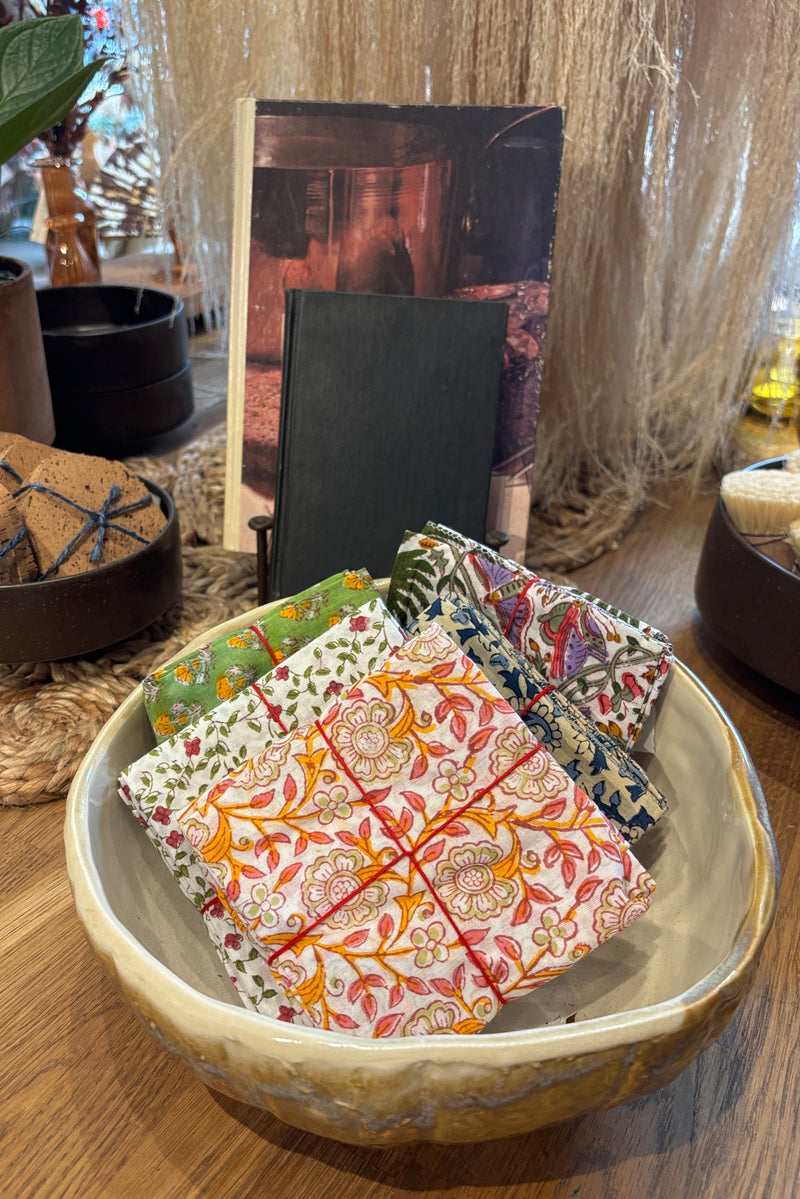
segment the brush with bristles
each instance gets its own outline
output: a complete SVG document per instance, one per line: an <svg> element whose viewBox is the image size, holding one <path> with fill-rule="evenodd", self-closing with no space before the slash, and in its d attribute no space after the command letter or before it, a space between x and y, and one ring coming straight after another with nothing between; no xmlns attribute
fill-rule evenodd
<svg viewBox="0 0 800 1199"><path fill-rule="evenodd" d="M800 472L771 469L759 470L741 470L728 473L721 479L720 492L731 520L740 532L747 535L768 535L783 537L792 521L800 519Z"/></svg>
<svg viewBox="0 0 800 1199"><path fill-rule="evenodd" d="M791 546L795 556L796 567L800 567L800 518L790 523L787 532L787 539Z"/></svg>

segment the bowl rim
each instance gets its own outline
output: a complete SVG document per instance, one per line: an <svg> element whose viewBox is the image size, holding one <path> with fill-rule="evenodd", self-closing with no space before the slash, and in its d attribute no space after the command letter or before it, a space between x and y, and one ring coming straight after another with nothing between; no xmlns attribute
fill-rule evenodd
<svg viewBox="0 0 800 1199"><path fill-rule="evenodd" d="M36 292L44 297L49 294L58 293L60 298L67 299L69 292L94 290L104 292L110 291L151 293L168 301L170 305L169 309L160 315L145 320L114 325L110 328L83 328L79 330L62 326L50 327L42 323L42 335L44 339L79 338L104 339L130 333L132 331L146 330L165 322L173 322L181 316L185 309L183 298L163 289L122 283L85 283L42 287Z"/></svg>
<svg viewBox="0 0 800 1199"><path fill-rule="evenodd" d="M206 995L193 988L149 952L104 901L102 878L87 850L88 784L95 769L94 757L142 703L141 683L125 700L104 726L74 777L67 800L64 832L68 873L78 916L91 944L136 1007L152 1005L152 977L158 984L157 1011L185 1041L212 1043L235 1040L290 1066L313 1055L335 1068L364 1063L388 1067L409 1061L408 1038L369 1040L339 1032L289 1024ZM733 780L747 822L753 854L753 874L750 901L735 941L726 956L709 974L676 996L636 1009L582 1020L578 1023L500 1032L478 1037L457 1037L437 1033L415 1039L415 1052L427 1062L450 1064L468 1059L471 1067L508 1067L523 1061L540 1061L597 1052L671 1035L688 1023L701 1021L705 1012L735 992L754 967L775 913L780 878L779 863L763 790L743 740L718 701L690 669L676 659L672 670L700 701L712 708L728 739ZM186 643L186 653L225 632L234 630L265 609L259 607L218 625ZM118 965L126 954L128 986ZM146 988L143 970L152 975Z"/></svg>

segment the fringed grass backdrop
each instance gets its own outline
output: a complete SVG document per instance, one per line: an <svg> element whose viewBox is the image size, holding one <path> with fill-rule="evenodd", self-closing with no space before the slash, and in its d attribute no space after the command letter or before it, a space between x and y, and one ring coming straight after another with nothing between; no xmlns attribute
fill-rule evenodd
<svg viewBox="0 0 800 1199"><path fill-rule="evenodd" d="M763 332L775 288L794 284L790 241L800 136L800 5L784 0L337 0L121 0L129 40L138 44L143 100L160 145L164 204L188 243L190 259L201 273L207 309L223 311L229 272L232 184L232 101L241 95L326 100L458 103L556 102L568 110L544 387L536 467L532 555L547 558L552 541L565 562L585 559L615 536L658 478L680 469L696 481L725 450L738 395Z"/></svg>

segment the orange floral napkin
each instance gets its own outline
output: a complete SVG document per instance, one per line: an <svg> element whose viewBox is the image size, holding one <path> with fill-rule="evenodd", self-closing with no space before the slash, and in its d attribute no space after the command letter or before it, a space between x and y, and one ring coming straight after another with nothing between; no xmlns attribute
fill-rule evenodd
<svg viewBox="0 0 800 1199"><path fill-rule="evenodd" d="M655 884L605 817L564 772L482 674L439 627L433 624L398 649L315 721L280 740L216 783L179 815L179 821L221 902L228 906L269 963L282 991L318 1027L340 1029L362 1037L478 1032L509 1000L545 983L644 913Z"/></svg>

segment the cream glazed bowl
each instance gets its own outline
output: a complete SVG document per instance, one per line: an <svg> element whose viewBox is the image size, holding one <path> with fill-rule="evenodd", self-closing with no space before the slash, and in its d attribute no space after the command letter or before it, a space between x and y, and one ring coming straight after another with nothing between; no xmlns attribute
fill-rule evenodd
<svg viewBox="0 0 800 1199"><path fill-rule="evenodd" d="M138 687L103 728L74 778L67 804L65 833L67 864L76 910L92 948L137 1015L165 1049L181 1057L204 1083L236 1099L267 1110L293 1126L344 1142L373 1146L418 1141L469 1142L515 1135L632 1099L669 1082L724 1030L746 992L774 912L779 881L776 853L760 783L738 733L707 689L678 662L661 696L653 728L655 751L642 762L669 799L670 813L634 847L636 854L658 885L649 913L545 986L509 1004L481 1035L370 1040L278 1022L242 1006L205 933L201 916L183 896L116 790L118 774L155 744ZM255 619L252 612L213 628L202 641L233 631Z"/></svg>

